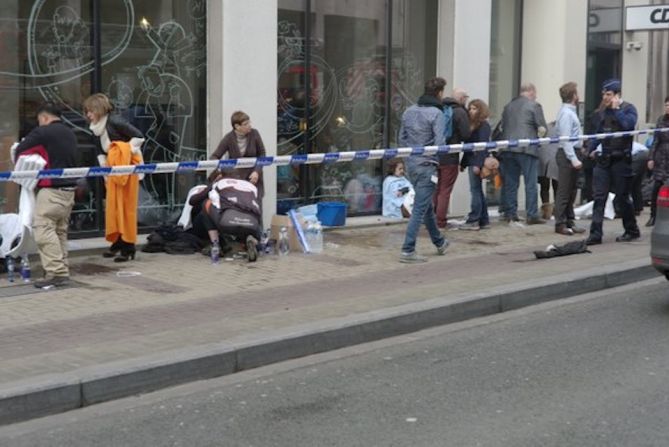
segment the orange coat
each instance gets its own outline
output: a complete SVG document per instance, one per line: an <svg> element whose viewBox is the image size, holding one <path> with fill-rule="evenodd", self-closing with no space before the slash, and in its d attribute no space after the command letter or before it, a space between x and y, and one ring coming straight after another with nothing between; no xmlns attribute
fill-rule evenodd
<svg viewBox="0 0 669 447"><path fill-rule="evenodd" d="M108 176L106 183L106 202L105 237L108 242L115 242L120 237L126 242L135 244L137 240L137 216L139 185L139 179L137 175L122 175L120 176ZM107 162L109 166L135 165L143 163L141 154L133 154L129 143L118 141L112 141L107 154Z"/></svg>

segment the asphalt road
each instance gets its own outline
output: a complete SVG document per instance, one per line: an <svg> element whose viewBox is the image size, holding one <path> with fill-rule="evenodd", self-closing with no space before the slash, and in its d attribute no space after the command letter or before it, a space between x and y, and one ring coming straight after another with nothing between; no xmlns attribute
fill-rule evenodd
<svg viewBox="0 0 669 447"><path fill-rule="evenodd" d="M30 446L145 446L413 446L608 446L669 446L669 284L662 278L621 288L545 304L513 312L284 363L215 380L196 383L135 398L126 399L47 418L0 428L1 447Z"/></svg>

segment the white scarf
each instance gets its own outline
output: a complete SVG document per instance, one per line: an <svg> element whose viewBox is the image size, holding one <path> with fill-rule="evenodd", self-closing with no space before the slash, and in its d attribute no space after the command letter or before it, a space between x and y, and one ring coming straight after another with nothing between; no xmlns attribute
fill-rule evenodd
<svg viewBox="0 0 669 447"><path fill-rule="evenodd" d="M104 115L97 123L91 123L89 127L92 132L100 139L102 150L106 153L108 152L111 142L106 128L108 117L108 115Z"/></svg>

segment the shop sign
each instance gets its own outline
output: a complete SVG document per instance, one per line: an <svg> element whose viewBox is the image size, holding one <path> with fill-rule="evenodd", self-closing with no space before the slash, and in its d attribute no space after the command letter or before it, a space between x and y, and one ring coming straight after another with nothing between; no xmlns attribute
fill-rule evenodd
<svg viewBox="0 0 669 447"><path fill-rule="evenodd" d="M626 7L626 24L625 29L626 31L649 30L654 30L669 29L669 5L651 5L653 6L630 7Z"/></svg>

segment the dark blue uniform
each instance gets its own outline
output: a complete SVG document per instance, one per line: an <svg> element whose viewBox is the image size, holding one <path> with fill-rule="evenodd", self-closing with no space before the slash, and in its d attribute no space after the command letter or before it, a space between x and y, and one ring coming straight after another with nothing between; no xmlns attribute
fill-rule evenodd
<svg viewBox="0 0 669 447"><path fill-rule="evenodd" d="M590 229L590 242L600 242L603 235L603 224L605 204L611 188L615 195L615 208L621 211L625 234L622 239L639 237L640 233L635 217L634 210L630 194L633 178L632 163L632 150L633 136L606 138L596 142L591 147L591 152L600 142L602 146L602 152L597 155L593 175L593 197L594 201L592 221ZM597 113L593 119L597 133L607 133L634 130L637 122L637 110L631 103L623 102L617 110L607 108Z"/></svg>

